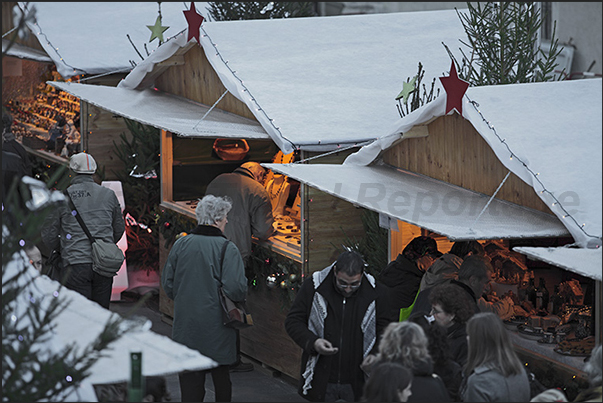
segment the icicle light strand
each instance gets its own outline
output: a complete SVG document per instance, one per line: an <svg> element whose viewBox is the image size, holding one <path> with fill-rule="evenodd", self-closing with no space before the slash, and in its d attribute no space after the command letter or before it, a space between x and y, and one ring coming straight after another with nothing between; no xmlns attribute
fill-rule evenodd
<svg viewBox="0 0 603 403"><path fill-rule="evenodd" d="M267 114L259 104L255 98L244 84L242 80L237 76L235 71L229 66L227 61L223 58L219 51L218 52L217 46L210 37L202 26L200 28L203 32L203 36L207 38L214 49L216 53L216 56L218 56L224 65L231 73L240 83L244 90L249 94L250 98L255 104L259 111L261 111L266 118L281 137L281 138L285 140L292 146L295 151L300 149L294 143L284 136L278 127L274 125L273 120L269 118Z"/></svg>
<svg viewBox="0 0 603 403"><path fill-rule="evenodd" d="M510 147L506 142L506 139L501 138L494 127L487 121L482 113L479 109L479 105L476 101L472 100L467 97L483 121L492 131L498 139L507 149L511 156L511 159L516 158L534 178L539 183L542 188L541 193L546 192L554 201L552 206L558 205L563 212L565 217L569 217L583 233L587 236L595 239L599 239L599 237L590 234L584 229L584 225L580 225L572 215L567 210L554 195L552 192L547 189L539 178L539 173L536 173L529 168L527 164L520 159L517 154L512 151Z"/></svg>

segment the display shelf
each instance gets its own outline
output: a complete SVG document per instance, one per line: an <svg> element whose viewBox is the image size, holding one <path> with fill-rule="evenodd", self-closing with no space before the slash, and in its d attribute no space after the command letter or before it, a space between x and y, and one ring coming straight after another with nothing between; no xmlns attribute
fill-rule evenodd
<svg viewBox="0 0 603 403"><path fill-rule="evenodd" d="M533 356L536 358L546 360L565 367L570 371L575 371L580 376L584 377L585 375L583 369L585 362L585 357L577 357L560 354L554 351L556 344L539 343L535 340L530 340L522 337L517 330L509 330L508 331L515 346L523 352Z"/></svg>
<svg viewBox="0 0 603 403"><path fill-rule="evenodd" d="M252 241L256 244L278 253L286 257L299 263L301 263L301 247L297 246L297 247L287 242L284 242L279 239L272 237L264 241L260 241L256 238L252 236ZM181 201L173 202L163 201L160 206L170 209L176 212L187 216L192 219L196 220L195 210L190 203L190 201ZM301 236L297 237L301 240Z"/></svg>

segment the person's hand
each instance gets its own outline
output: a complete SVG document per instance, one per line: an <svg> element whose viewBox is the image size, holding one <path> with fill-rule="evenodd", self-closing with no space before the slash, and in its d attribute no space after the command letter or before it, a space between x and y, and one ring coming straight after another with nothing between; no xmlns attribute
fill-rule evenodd
<svg viewBox="0 0 603 403"><path fill-rule="evenodd" d="M338 352L338 348L333 346L329 341L325 339L320 338L316 340L314 344L314 348L319 354L324 355L332 355L337 353Z"/></svg>
<svg viewBox="0 0 603 403"><path fill-rule="evenodd" d="M367 374L369 374L373 366L377 361L377 356L373 354L368 354L364 359L360 366L363 371Z"/></svg>

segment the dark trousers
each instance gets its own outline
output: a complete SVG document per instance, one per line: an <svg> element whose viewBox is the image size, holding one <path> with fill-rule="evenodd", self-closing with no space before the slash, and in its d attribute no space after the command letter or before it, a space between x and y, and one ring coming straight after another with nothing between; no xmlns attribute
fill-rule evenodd
<svg viewBox="0 0 603 403"><path fill-rule="evenodd" d="M232 385L229 370L229 365L221 365L210 370L200 371L192 371L179 374L179 378L182 402L203 402L206 393L205 386L205 379L207 374L211 373L214 386L216 402L232 402Z"/></svg>
<svg viewBox="0 0 603 403"><path fill-rule="evenodd" d="M97 273L92 270L92 263L86 263L84 264L76 264L67 266L66 270L69 270L69 276L65 284L67 288L78 292L87 298L98 303L105 308L109 309L112 290L113 277L106 277Z"/></svg>

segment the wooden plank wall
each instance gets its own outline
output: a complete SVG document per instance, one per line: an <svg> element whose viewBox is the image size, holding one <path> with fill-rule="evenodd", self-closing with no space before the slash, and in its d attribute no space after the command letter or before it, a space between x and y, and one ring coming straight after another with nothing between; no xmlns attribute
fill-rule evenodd
<svg viewBox="0 0 603 403"><path fill-rule="evenodd" d="M365 234L362 219L363 208L356 207L351 203L337 197L330 195L310 186L306 186L307 194L306 201L306 210L305 241L302 246L306 248L304 272L308 274L323 269L334 262L338 256L343 250L342 245L345 241L346 237L350 239L361 239ZM334 154L309 161L309 163L332 164L340 164L353 151L348 151Z"/></svg>
<svg viewBox="0 0 603 403"><path fill-rule="evenodd" d="M478 192L491 196L496 190L506 175L508 171L498 159L490 147L468 121L455 113L454 115L439 117L428 125L429 137L411 138L403 141L384 152L383 159L385 163L463 187ZM496 197L520 205L551 214L550 210L536 194L533 188L525 183L515 175L511 174L499 192Z"/></svg>
<svg viewBox="0 0 603 403"><path fill-rule="evenodd" d="M128 139L132 138L129 130L126 125L123 117L115 115L111 112L88 103L81 100L80 105L80 132L82 135L82 145L84 150L92 155L95 159L100 168L104 166L105 174L105 180L117 180L116 172L124 171L125 167L122 161L115 155L113 141L119 146L121 143L120 134L125 133ZM125 76L123 75L112 75L89 80L88 84L95 85L116 86L119 81Z"/></svg>
<svg viewBox="0 0 603 403"><path fill-rule="evenodd" d="M155 84L158 89L175 95L181 96L206 105L211 106L220 98L226 89L205 56L203 49L199 46L194 46L183 55L184 59L184 64L177 65L170 67L155 80ZM247 106L229 93L216 105L216 108L242 116L251 119L256 120Z"/></svg>
<svg viewBox="0 0 603 403"><path fill-rule="evenodd" d="M85 130L83 138L85 151L91 154L95 159L101 170L104 166L105 180L117 180L116 172L123 171L125 167L122 161L115 155L113 141L118 145L121 143L120 134L124 133L130 138L132 138L123 118L108 111L82 101L82 105L81 112L86 112L86 119L80 119L82 130Z"/></svg>
<svg viewBox="0 0 603 403"><path fill-rule="evenodd" d="M261 362L295 379L299 379L302 349L286 334L284 323L288 310L284 305L280 295L283 291L279 288L269 289L261 280L256 287L248 291L247 306L252 315L254 322L254 326L240 331L241 341L241 351Z"/></svg>

